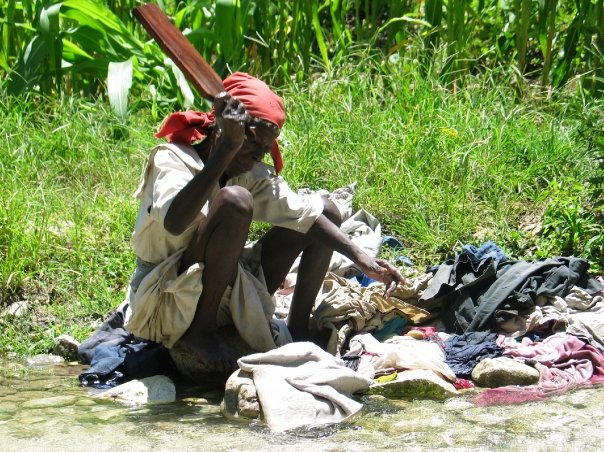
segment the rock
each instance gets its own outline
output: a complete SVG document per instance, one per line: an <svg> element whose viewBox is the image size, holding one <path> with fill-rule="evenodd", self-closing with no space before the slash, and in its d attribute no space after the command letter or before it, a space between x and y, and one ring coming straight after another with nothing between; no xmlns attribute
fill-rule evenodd
<svg viewBox="0 0 604 452"><path fill-rule="evenodd" d="M29 305L27 300L22 301L18 301L13 303L6 308L2 313L3 316L19 317L26 313L28 309Z"/></svg>
<svg viewBox="0 0 604 452"><path fill-rule="evenodd" d="M373 385L369 389L369 394L379 394L389 398L424 398L443 399L458 394L453 385L436 375L433 371L427 370L416 369L399 372L396 380L388 382Z"/></svg>
<svg viewBox="0 0 604 452"><path fill-rule="evenodd" d="M78 358L78 348L80 343L72 337L64 334L55 339L52 349L52 353L62 357L69 361L76 361Z"/></svg>
<svg viewBox="0 0 604 452"><path fill-rule="evenodd" d="M25 364L30 367L44 367L63 364L64 362L63 358L59 356L50 354L40 354L25 358Z"/></svg>
<svg viewBox="0 0 604 452"><path fill-rule="evenodd" d="M261 409L254 384L250 373L240 370L236 370L228 379L225 385L225 392L221 407L223 414L228 418L234 419L239 418L255 419L261 417Z"/></svg>
<svg viewBox="0 0 604 452"><path fill-rule="evenodd" d="M513 359L505 357L500 357L496 358L488 358L481 361L472 371L472 379L478 386L490 388L511 385L515 385L524 386L538 383L539 379L539 371L536 369Z"/></svg>
<svg viewBox="0 0 604 452"><path fill-rule="evenodd" d="M53 408L57 408L69 406L74 405L78 399L74 396L65 395L67 396L55 396L51 397L28 400L22 403L21 407L28 409Z"/></svg>
<svg viewBox="0 0 604 452"><path fill-rule="evenodd" d="M96 395L98 398L115 401L127 405L140 405L148 403L166 403L173 402L176 398L176 393L174 384L168 377L160 375L150 377L139 380L133 380L115 387Z"/></svg>
<svg viewBox="0 0 604 452"><path fill-rule="evenodd" d="M185 377L191 382L195 383L204 382L213 382L223 386L230 372L224 373L221 364L219 369L215 368L217 363L211 362L204 362L200 360L199 354L186 343L178 340L169 351L171 358L180 374ZM238 358L255 353L240 336L233 324L220 328L218 333L222 339L226 342L233 352L234 359L231 364L233 368L237 368L236 362Z"/></svg>

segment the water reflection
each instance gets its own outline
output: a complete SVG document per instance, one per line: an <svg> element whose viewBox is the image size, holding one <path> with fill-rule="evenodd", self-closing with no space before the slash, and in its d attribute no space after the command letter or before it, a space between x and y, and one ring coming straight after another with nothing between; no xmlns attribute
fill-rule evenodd
<svg viewBox="0 0 604 452"><path fill-rule="evenodd" d="M78 386L77 375L84 369L76 364L34 368L12 362L0 363L0 450L88 451L107 450L147 451L152 448L163 450L295 450L435 450L573 450L598 451L604 449L604 387L578 390L543 401L514 406L476 407L471 404L467 395L445 401L419 400L387 400L379 396L363 397L364 411L350 424L276 434L271 433L258 422L240 422L225 420L220 411L221 391L205 391L201 388L181 388L177 402L167 404L127 407L92 397L89 390Z"/></svg>

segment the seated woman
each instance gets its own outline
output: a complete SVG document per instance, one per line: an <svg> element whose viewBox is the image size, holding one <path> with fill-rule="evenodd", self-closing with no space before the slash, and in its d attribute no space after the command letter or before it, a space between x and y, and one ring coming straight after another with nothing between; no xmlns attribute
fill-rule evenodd
<svg viewBox="0 0 604 452"><path fill-rule="evenodd" d="M271 296L279 287L297 256L302 253L287 326L294 341L309 340L309 318L334 250L348 257L368 276L384 283L388 296L403 279L399 271L386 261L369 256L338 229L341 219L334 203L318 196L302 197L293 192L279 174L283 166L276 140L286 119L282 100L263 82L245 73L235 73L224 80L225 91L215 99L213 111L209 113L188 112L171 114L156 137L167 137L169 143L156 146L152 151L137 195L141 201L132 241L138 264L127 296L133 313L125 326L137 336L162 343L174 352L178 366L187 374L186 366L224 373L234 370L238 358L248 351L268 351L283 343L275 343L274 326L270 324L274 309ZM245 248L252 219L269 223L274 226L251 248ZM232 325L249 348L245 353L226 338L226 325ZM274 168L261 161L267 152L272 156Z"/></svg>

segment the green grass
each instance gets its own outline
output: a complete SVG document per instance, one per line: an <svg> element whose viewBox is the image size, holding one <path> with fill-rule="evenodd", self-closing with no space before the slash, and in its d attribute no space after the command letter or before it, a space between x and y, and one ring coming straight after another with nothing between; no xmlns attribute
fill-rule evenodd
<svg viewBox="0 0 604 452"><path fill-rule="evenodd" d="M407 60L385 66L382 61L365 56L361 64L341 65L312 82L289 85L281 90L289 112L281 143L285 161L284 175L293 188L333 189L358 181L355 207L363 207L381 219L384 233L394 234L406 244L405 254L413 259L419 272L452 256L465 242L479 245L488 239L496 242L513 258L530 259L570 253L589 259L595 272L603 271L604 237L597 188L588 181L603 173L596 159L603 149L593 145L593 136L604 129L603 104L585 102L582 97L570 92L546 96L524 85L524 100L517 101L518 88L502 73L467 80L466 88L455 91L414 69ZM156 142L152 135L159 124L155 109L142 107L124 120L116 119L107 105L70 98L17 100L3 96L0 103L0 312L16 301L27 300L30 306L23 317L0 316L0 354L13 353L20 355L47 352L54 338L66 332L83 341L111 310L121 302L135 260L128 244L138 205L131 195L136 189L148 149Z"/></svg>

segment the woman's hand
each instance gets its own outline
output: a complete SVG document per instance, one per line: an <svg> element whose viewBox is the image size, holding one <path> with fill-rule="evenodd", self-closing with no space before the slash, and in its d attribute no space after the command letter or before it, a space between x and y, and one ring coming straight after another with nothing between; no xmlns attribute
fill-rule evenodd
<svg viewBox="0 0 604 452"><path fill-rule="evenodd" d="M402 275L397 268L384 259L369 258L369 262L360 265L363 272L369 277L385 284L384 298L388 298L396 288L398 284L402 283L404 279Z"/></svg>
<svg viewBox="0 0 604 452"><path fill-rule="evenodd" d="M244 142L245 134L245 126L248 118L248 114L243 104L237 99L226 92L221 92L214 100L215 122L216 126L215 137L218 141L216 144L223 146L230 150L235 151L239 150Z"/></svg>

